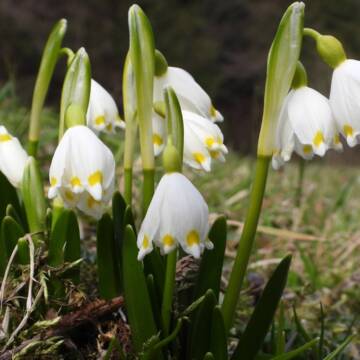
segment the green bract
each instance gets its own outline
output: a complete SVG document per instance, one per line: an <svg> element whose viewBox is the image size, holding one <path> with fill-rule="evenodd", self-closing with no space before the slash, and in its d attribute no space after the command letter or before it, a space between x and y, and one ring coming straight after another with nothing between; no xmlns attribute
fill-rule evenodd
<svg viewBox="0 0 360 360"><path fill-rule="evenodd" d="M289 90L295 71L301 48L302 40L304 9L305 5L301 2L295 2L288 8L280 22L278 29L270 49L267 62L267 70L264 100L264 105L262 121L258 144L258 155L265 156L271 156L274 149L275 135L276 127L282 103Z"/></svg>
<svg viewBox="0 0 360 360"><path fill-rule="evenodd" d="M91 70L89 58L84 48L78 50L69 66L64 80L61 97L60 112L59 138L62 137L66 129L65 119L67 110L70 105L75 105L81 107L83 114L86 114L90 95L91 77ZM85 117L83 120L85 125Z"/></svg>

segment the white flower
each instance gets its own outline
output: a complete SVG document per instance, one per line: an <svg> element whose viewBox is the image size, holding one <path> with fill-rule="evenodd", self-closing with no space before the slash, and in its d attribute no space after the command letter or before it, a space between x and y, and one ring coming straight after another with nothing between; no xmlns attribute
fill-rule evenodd
<svg viewBox="0 0 360 360"><path fill-rule="evenodd" d="M142 260L146 254L152 251L154 244L159 247L163 254L167 254L180 245L185 252L198 259L205 248L211 249L214 245L207 239L208 229L208 208L202 196L199 192L185 176L179 173L174 172L166 174L161 178L140 229L137 240L137 245L139 249L138 259Z"/></svg>
<svg viewBox="0 0 360 360"><path fill-rule="evenodd" d="M126 123L121 119L119 115L117 106L114 100L110 94L98 83L95 80L91 79L91 86L89 103L87 113L87 125L93 129L97 131L114 132L115 127L119 127L124 128Z"/></svg>
<svg viewBox="0 0 360 360"><path fill-rule="evenodd" d="M359 143L360 139L360 61L348 59L343 62L334 70L332 78L330 97L330 103L336 122L341 133L346 137L348 145L352 147Z"/></svg>
<svg viewBox="0 0 360 360"><path fill-rule="evenodd" d="M164 74L160 76L155 76L154 81L154 102L163 101L163 89L167 86L171 86L174 90L178 98L182 110L192 111L212 121L223 121L223 116L214 107L209 96L188 72L180 68L169 66Z"/></svg>
<svg viewBox="0 0 360 360"><path fill-rule="evenodd" d="M210 172L212 159L216 159L220 161L225 161L224 153L226 155L228 151L226 147L223 143L223 134L218 126L204 117L188 111L182 111L184 126L184 163L196 169L202 169Z"/></svg>
<svg viewBox="0 0 360 360"><path fill-rule="evenodd" d="M18 188L22 180L24 168L26 164L28 157L26 151L22 147L18 139L9 134L7 130L4 126L0 126L0 170L7 178L14 187Z"/></svg>
<svg viewBox="0 0 360 360"><path fill-rule="evenodd" d="M157 156L161 153L164 148L165 143L166 131L166 119L161 116L154 111L153 112L152 121L153 139L154 151L154 155Z"/></svg>
<svg viewBox="0 0 360 360"><path fill-rule="evenodd" d="M53 198L58 195L62 198L65 204L70 207L77 207L87 214L96 218L100 218L114 191L115 161L112 153L98 138L88 127L79 125L70 128L66 131L55 152L51 163L49 175L50 181L49 198Z"/></svg>
<svg viewBox="0 0 360 360"><path fill-rule="evenodd" d="M285 162L290 160L292 152L296 152L305 159L311 159L315 154L323 157L329 148L342 149L337 132L336 125L331 110L328 99L315 90L306 86L301 87L290 91L284 101L281 111L276 133L276 147L272 161L273 166L276 170Z"/></svg>

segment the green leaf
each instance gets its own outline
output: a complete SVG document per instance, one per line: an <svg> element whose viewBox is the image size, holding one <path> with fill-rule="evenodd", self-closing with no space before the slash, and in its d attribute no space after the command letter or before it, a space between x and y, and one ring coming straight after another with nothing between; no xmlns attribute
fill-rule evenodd
<svg viewBox="0 0 360 360"><path fill-rule="evenodd" d="M115 261L115 253L114 230L113 222L109 214L104 214L98 223L97 232L97 260L99 284L99 288L100 296L105 299L111 299L120 294L120 278L119 269Z"/></svg>
<svg viewBox="0 0 360 360"><path fill-rule="evenodd" d="M203 360L213 360L218 359L210 352L208 352L208 354L207 352L203 358Z"/></svg>
<svg viewBox="0 0 360 360"><path fill-rule="evenodd" d="M114 255L115 263L119 270L119 275L121 272L121 253L122 245L124 234L124 229L125 225L124 222L124 218L126 207L126 203L122 196L119 192L116 192L113 197L112 202L112 209L114 228ZM120 290L122 285L120 281Z"/></svg>
<svg viewBox="0 0 360 360"><path fill-rule="evenodd" d="M22 213L18 213L18 212L12 204L8 204L8 205L6 208L6 215L11 217L25 230L23 231L27 230L26 218L25 220L24 218L23 220ZM24 217L25 219L25 216Z"/></svg>
<svg viewBox="0 0 360 360"><path fill-rule="evenodd" d="M356 335L352 335L348 337L347 337L343 343L339 345L339 347L325 357L323 360L332 360L336 358L336 356L340 354L353 339L355 336Z"/></svg>
<svg viewBox="0 0 360 360"><path fill-rule="evenodd" d="M151 302L153 315L154 315L154 319L156 323L157 328L161 328L162 327L161 318L161 309L160 311L161 302L159 299L156 289L154 279L154 275L150 274L146 276L148 290Z"/></svg>
<svg viewBox="0 0 360 360"><path fill-rule="evenodd" d="M322 359L323 357L324 347L324 343L325 325L325 315L323 309L322 303L320 301L320 325L321 323L320 330L320 338L318 348L318 359Z"/></svg>
<svg viewBox="0 0 360 360"><path fill-rule="evenodd" d="M193 299L195 300L204 294L208 289L212 289L217 299L219 297L221 277L224 258L226 242L227 226L225 217L219 216L214 223L209 233L209 238L214 245L214 250L205 251L202 257L197 280L196 286L195 286Z"/></svg>
<svg viewBox="0 0 360 360"><path fill-rule="evenodd" d="M9 258L14 248L17 244L19 239L20 238L24 235L24 231L20 225L11 217L9 216L5 216L1 224L1 235L5 242L6 249L7 255Z"/></svg>
<svg viewBox="0 0 360 360"><path fill-rule="evenodd" d="M43 184L39 166L35 158L29 157L24 169L21 190L22 196L30 231L32 233L44 231L46 226L46 203L44 195ZM34 238L35 246L36 244L36 238Z"/></svg>
<svg viewBox="0 0 360 360"><path fill-rule="evenodd" d="M29 148L29 154L35 156L41 126L40 117L49 86L59 55L61 44L67 28L67 23L65 19L62 19L56 23L51 32L46 43L42 56L39 71L37 75L32 101L30 118L29 141L30 141Z"/></svg>
<svg viewBox="0 0 360 360"><path fill-rule="evenodd" d="M64 253L64 258L65 262L73 263L75 261L81 258L81 244L79 226L78 221L76 215L74 211L70 210L68 216L67 226L66 233L66 239ZM66 273L72 279L74 283L78 283L80 279L80 269L77 267Z"/></svg>
<svg viewBox="0 0 360 360"><path fill-rule="evenodd" d="M127 225L125 228L124 238L122 250L123 282L125 303L129 321L132 332L132 338L134 347L137 352L141 352L144 343L157 333L153 313L152 313L150 297L148 291L145 277L143 272L142 263L137 260L138 249L136 243L136 237L131 225Z"/></svg>
<svg viewBox="0 0 360 360"><path fill-rule="evenodd" d="M291 255L287 255L280 263L275 270L268 282L257 304L244 332L240 338L239 342L232 359L237 360L249 360L254 359L261 347L272 322L279 302L286 284L287 277L291 261Z"/></svg>
<svg viewBox="0 0 360 360"><path fill-rule="evenodd" d="M292 359L296 357L304 352L309 349L315 346L319 340L320 339L316 338L296 349L271 358L273 360L287 360Z"/></svg>
<svg viewBox="0 0 360 360"><path fill-rule="evenodd" d="M213 291L210 289L206 292L204 301L200 305L198 310L195 314L193 318L193 322L190 328L190 345L188 351L188 358L197 360L202 359L205 355L210 349L210 343L212 324L212 320L213 310L215 306L217 301Z"/></svg>
<svg viewBox="0 0 360 360"><path fill-rule="evenodd" d="M224 322L220 306L215 306L213 310L212 317L211 329L210 342L210 350L216 360L227 360L228 358L227 343L227 339Z"/></svg>
<svg viewBox="0 0 360 360"><path fill-rule="evenodd" d="M6 214L6 210L8 205L11 204L17 212L17 213L21 213L21 210L16 190L10 183L2 172L0 172L0 187L1 191L0 202L0 222Z"/></svg>
<svg viewBox="0 0 360 360"><path fill-rule="evenodd" d="M51 233L49 245L48 260L48 265L55 267L60 266L64 261L64 249L68 233L67 228L68 230L68 224L70 211L64 208L58 216Z"/></svg>
<svg viewBox="0 0 360 360"><path fill-rule="evenodd" d="M17 258L19 264L23 265L27 265L31 262L30 261L29 244L27 240L24 237L20 238L19 238L17 243L18 247Z"/></svg>

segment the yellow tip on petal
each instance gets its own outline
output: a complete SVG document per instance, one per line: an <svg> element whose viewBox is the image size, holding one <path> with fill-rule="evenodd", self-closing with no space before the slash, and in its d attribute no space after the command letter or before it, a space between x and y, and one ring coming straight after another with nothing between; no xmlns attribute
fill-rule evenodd
<svg viewBox="0 0 360 360"><path fill-rule="evenodd" d="M147 235L144 235L143 241L142 243L142 247L143 249L147 249L149 246L149 239Z"/></svg>
<svg viewBox="0 0 360 360"><path fill-rule="evenodd" d="M166 246L170 247L174 245L175 242L173 237L170 235L168 234L164 236L162 240L163 245Z"/></svg>
<svg viewBox="0 0 360 360"><path fill-rule="evenodd" d="M72 177L70 181L70 182L73 187L80 186L81 186L81 181L78 177L74 176L76 177Z"/></svg>
<svg viewBox="0 0 360 360"><path fill-rule="evenodd" d="M95 172L89 176L88 181L89 185L92 186L103 183L102 182L102 173L101 171L97 171Z"/></svg>
<svg viewBox="0 0 360 360"><path fill-rule="evenodd" d="M212 104L210 108L210 113L211 117L215 117L216 115L216 110L214 106Z"/></svg>
<svg viewBox="0 0 360 360"><path fill-rule="evenodd" d="M97 125L103 125L105 122L105 117L103 116L99 116L97 117L96 117L94 122L96 126Z"/></svg>
<svg viewBox="0 0 360 360"><path fill-rule="evenodd" d="M313 139L313 144L317 147L319 147L323 142L324 144L324 136L322 132L320 131L318 131L315 135Z"/></svg>
<svg viewBox="0 0 360 360"><path fill-rule="evenodd" d="M198 162L200 164L204 163L206 158L205 155L199 152L195 152L194 151L193 156L196 162Z"/></svg>
<svg viewBox="0 0 360 360"><path fill-rule="evenodd" d="M195 230L193 230L189 232L187 236L186 241L187 246L191 247L191 246L195 245L199 245L200 241L199 235L197 231Z"/></svg>
<svg viewBox="0 0 360 360"><path fill-rule="evenodd" d="M343 129L346 137L352 137L354 132L352 127L349 125L344 125Z"/></svg>
<svg viewBox="0 0 360 360"><path fill-rule="evenodd" d="M157 134L153 134L153 143L154 145L158 145L159 146L163 144L163 140L161 136Z"/></svg>
<svg viewBox="0 0 360 360"><path fill-rule="evenodd" d="M111 123L110 123L106 126L106 130L110 132L112 131L113 127Z"/></svg>
<svg viewBox="0 0 360 360"><path fill-rule="evenodd" d="M50 185L53 186L55 186L57 183L57 179L55 177L51 177L50 181Z"/></svg>
<svg viewBox="0 0 360 360"><path fill-rule="evenodd" d="M304 154L309 155L307 154L311 154L312 150L312 147L309 145L305 145L304 144L303 149Z"/></svg>
<svg viewBox="0 0 360 360"><path fill-rule="evenodd" d="M11 135L7 134L0 134L0 142L4 142L9 141L12 139Z"/></svg>
<svg viewBox="0 0 360 360"><path fill-rule="evenodd" d="M214 144L215 143L215 139L213 137L209 137L205 139L205 144L209 147L211 148Z"/></svg>

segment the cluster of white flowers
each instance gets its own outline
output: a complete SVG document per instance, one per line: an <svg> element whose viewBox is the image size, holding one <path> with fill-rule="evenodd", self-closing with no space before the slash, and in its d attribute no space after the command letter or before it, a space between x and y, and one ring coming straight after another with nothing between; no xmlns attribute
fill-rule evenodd
<svg viewBox="0 0 360 360"><path fill-rule="evenodd" d="M223 121L223 116L214 107L209 96L194 79L189 73L180 68L169 66L164 74L160 76L155 76L154 87L154 103L163 101L163 91L165 87L170 86L173 88L178 98L182 112L184 127L184 163L195 169L211 171L211 164L213 159L224 161L224 156L228 151L226 147L223 143L223 135L220 129L215 123ZM153 120L153 134L154 152L156 156L160 154L166 141L166 125L164 119L160 116L154 113Z"/></svg>
<svg viewBox="0 0 360 360"><path fill-rule="evenodd" d="M347 59L334 69L331 85L330 98L328 99L315 90L304 85L290 91L283 103L277 127L276 138L276 148L274 152L272 161L273 167L277 169L290 159L293 151L305 159L310 159L315 155L324 156L328 149L342 150L339 132L346 138L348 145L352 147L359 143L360 139L360 90L360 61Z"/></svg>

